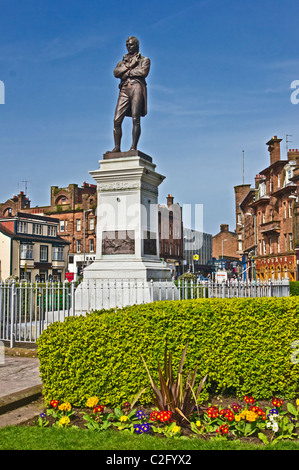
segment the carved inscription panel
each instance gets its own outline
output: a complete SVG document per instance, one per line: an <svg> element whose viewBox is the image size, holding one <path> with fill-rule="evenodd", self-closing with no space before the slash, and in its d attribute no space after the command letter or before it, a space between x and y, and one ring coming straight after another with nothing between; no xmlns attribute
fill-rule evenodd
<svg viewBox="0 0 299 470"><path fill-rule="evenodd" d="M124 230L122 231L109 231L103 232L102 239L102 254L105 255L131 254L135 254L135 230Z"/></svg>

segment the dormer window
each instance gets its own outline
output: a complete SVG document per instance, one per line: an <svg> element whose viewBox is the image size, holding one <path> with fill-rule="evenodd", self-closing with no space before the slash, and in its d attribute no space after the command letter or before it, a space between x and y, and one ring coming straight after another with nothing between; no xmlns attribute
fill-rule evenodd
<svg viewBox="0 0 299 470"><path fill-rule="evenodd" d="M40 224L38 224L34 223L32 229L32 233L36 235L42 235L43 233L42 229L42 225Z"/></svg>
<svg viewBox="0 0 299 470"><path fill-rule="evenodd" d="M51 236L56 237L57 235L57 230L56 226L49 225L48 228L48 236Z"/></svg>
<svg viewBox="0 0 299 470"><path fill-rule="evenodd" d="M261 198L265 196L266 196L266 183L265 181L261 181L259 184L259 198Z"/></svg>
<svg viewBox="0 0 299 470"><path fill-rule="evenodd" d="M292 184L291 178L293 177L293 173L294 165L291 165L289 164L285 166L285 175L284 186L286 186L290 184Z"/></svg>
<svg viewBox="0 0 299 470"><path fill-rule="evenodd" d="M17 224L17 232L20 233L27 233L28 228L28 224L27 223L22 221L18 221Z"/></svg>

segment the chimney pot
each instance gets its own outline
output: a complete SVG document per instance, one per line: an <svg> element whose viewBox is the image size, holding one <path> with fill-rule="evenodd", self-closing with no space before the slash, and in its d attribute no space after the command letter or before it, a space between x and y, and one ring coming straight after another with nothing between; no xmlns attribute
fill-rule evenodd
<svg viewBox="0 0 299 470"><path fill-rule="evenodd" d="M168 195L167 199L166 197L167 201L167 207L169 207L173 205L173 196L169 194Z"/></svg>
<svg viewBox="0 0 299 470"><path fill-rule="evenodd" d="M220 227L220 231L223 232L227 232L229 228L229 225L227 224L221 224Z"/></svg>

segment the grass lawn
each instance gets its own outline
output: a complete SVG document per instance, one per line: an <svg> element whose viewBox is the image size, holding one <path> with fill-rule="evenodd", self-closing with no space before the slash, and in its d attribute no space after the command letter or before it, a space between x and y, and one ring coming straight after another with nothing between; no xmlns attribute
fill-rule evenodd
<svg viewBox="0 0 299 470"><path fill-rule="evenodd" d="M299 442L290 440L282 442L274 446L261 444L257 445L242 443L238 441L214 440L171 438L162 438L145 434L139 435L133 435L128 432L117 432L109 430L100 432L71 428L67 429L47 428L43 428L31 426L11 426L0 429L0 450L106 450L125 451L130 450L161 451L165 450L169 451L186 450L192 451L203 450L299 450Z"/></svg>

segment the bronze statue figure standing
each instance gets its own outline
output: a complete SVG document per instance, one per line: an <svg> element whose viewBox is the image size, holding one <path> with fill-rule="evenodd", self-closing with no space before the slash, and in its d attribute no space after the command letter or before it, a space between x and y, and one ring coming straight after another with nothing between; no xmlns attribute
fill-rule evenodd
<svg viewBox="0 0 299 470"><path fill-rule="evenodd" d="M120 90L115 112L114 121L114 140L115 146L112 152L120 152L122 133L122 123L125 116L132 117L133 126L132 135L132 144L130 150L137 150L137 145L140 137L141 131L140 119L147 114L147 88L145 79L149 73L150 67L150 60L139 53L139 42L136 37L130 36L126 41L127 53L114 69L114 76L121 80L119 87Z"/></svg>

